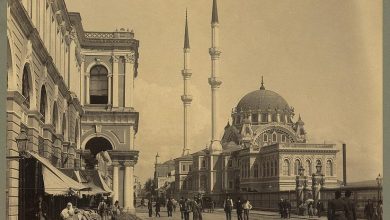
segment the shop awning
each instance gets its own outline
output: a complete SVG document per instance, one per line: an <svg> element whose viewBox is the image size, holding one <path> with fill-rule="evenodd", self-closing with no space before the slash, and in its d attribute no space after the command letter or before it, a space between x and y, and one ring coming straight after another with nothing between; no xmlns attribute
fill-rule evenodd
<svg viewBox="0 0 390 220"><path fill-rule="evenodd" d="M89 171L83 170L80 171L80 176L85 179L87 179L86 183L83 184L88 187L89 187L89 190L82 191L81 194L90 195L94 195L101 194L108 195L112 193L112 191L108 185L107 185L102 176L100 171L96 170L91 170Z"/></svg>
<svg viewBox="0 0 390 220"><path fill-rule="evenodd" d="M39 161L42 165L42 172L44 183L44 189L47 194L56 195L67 195L73 191L78 191L85 190L87 187L82 184L77 182L63 173L58 169L54 166L45 158L34 152L29 152L29 154Z"/></svg>

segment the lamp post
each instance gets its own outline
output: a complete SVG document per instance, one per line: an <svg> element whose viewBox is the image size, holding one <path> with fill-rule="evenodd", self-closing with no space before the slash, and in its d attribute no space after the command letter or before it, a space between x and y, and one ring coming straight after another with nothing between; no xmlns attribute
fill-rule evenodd
<svg viewBox="0 0 390 220"><path fill-rule="evenodd" d="M30 156L27 152L27 144L29 140L25 129L21 127L21 131L20 133L16 138L19 156L7 156L6 159L13 160L20 160L19 163L19 181L23 184L19 184L19 200L21 203L19 207L19 219L25 220L25 214L24 216L25 210L25 196L26 198L25 191L25 176L24 178L25 172L25 166L26 168L24 161L25 158L29 158Z"/></svg>
<svg viewBox="0 0 390 220"><path fill-rule="evenodd" d="M380 192L382 184L383 179L380 174L380 172L378 176L376 179L378 186L378 201L381 200L381 193Z"/></svg>

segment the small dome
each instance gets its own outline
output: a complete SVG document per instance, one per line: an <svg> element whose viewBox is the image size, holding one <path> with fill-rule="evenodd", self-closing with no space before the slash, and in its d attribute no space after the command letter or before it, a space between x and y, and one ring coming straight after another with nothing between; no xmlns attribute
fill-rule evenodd
<svg viewBox="0 0 390 220"><path fill-rule="evenodd" d="M239 102L237 106L237 111L260 110L265 110L269 109L269 108L273 110L277 108L281 109L288 108L288 104L284 98L275 92L269 90L265 90L263 87L259 90L257 90L249 93L242 98Z"/></svg>

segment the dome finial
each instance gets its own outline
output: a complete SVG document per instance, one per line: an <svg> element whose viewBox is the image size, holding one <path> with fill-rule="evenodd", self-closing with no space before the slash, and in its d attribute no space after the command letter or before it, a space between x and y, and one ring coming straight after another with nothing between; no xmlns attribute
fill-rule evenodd
<svg viewBox="0 0 390 220"><path fill-rule="evenodd" d="M260 90L265 90L263 79L263 77L262 75L261 84Z"/></svg>

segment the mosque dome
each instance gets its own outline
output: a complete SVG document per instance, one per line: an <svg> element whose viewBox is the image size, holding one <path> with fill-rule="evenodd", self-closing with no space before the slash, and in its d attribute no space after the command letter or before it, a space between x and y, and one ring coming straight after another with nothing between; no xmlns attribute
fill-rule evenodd
<svg viewBox="0 0 390 220"><path fill-rule="evenodd" d="M236 107L237 111L259 110L278 109L284 109L289 108L289 106L287 102L282 96L277 93L270 90L266 90L262 81L262 84L259 90L256 90L251 92L247 94L242 98L241 99Z"/></svg>

